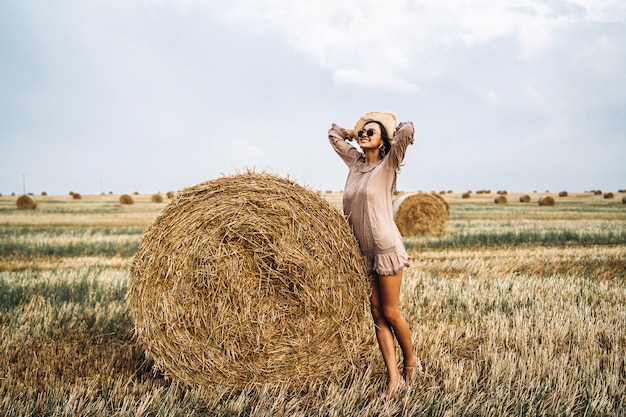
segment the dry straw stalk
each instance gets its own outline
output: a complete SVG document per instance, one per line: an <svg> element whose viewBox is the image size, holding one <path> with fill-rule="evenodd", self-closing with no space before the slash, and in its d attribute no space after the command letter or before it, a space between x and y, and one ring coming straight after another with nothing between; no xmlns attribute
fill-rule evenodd
<svg viewBox="0 0 626 417"><path fill-rule="evenodd" d="M181 190L146 231L131 266L127 299L129 310L135 322L136 336L156 365L166 376L192 386L224 385L236 388L249 384L273 382L296 388L312 383L330 380L341 381L348 370L357 366L372 344L362 338L372 333L368 316L368 288L357 243L343 214L318 194L290 180L267 174L247 172L206 182Z"/></svg>

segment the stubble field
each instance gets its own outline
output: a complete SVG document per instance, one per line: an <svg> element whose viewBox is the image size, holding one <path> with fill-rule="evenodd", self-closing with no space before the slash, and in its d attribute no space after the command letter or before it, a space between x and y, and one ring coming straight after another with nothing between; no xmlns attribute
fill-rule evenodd
<svg viewBox="0 0 626 417"><path fill-rule="evenodd" d="M393 398L384 397L385 371L372 334L372 350L342 383L325 383L295 393L276 383L237 392L218 386L188 389L155 373L133 338L133 323L125 307L128 267L144 231L169 202L152 203L149 195L137 195L133 205L120 205L116 195L83 196L79 201L69 196L36 196L39 206L34 210L16 210L15 197L0 196L0 415L99 416L180 415L231 415L235 416L296 415L438 415L626 415L626 207L619 193L613 200L587 192L556 198L555 207L539 207L536 199L548 193L529 193L532 202L521 203L517 194L508 195L507 204L494 204L494 193L462 198L457 192L443 195L451 207L445 236L405 237L405 244L413 260L405 273L400 305L412 329L416 353L424 365L424 374ZM337 208L341 206L341 193L323 193Z"/></svg>

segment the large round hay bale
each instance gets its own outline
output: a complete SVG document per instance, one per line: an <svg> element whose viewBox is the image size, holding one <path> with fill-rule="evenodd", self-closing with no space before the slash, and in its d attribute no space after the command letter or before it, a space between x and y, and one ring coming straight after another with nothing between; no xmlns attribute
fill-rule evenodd
<svg viewBox="0 0 626 417"><path fill-rule="evenodd" d="M125 205L130 205L134 204L134 200L131 195L127 194L122 194L119 199L119 203Z"/></svg>
<svg viewBox="0 0 626 417"><path fill-rule="evenodd" d="M527 194L525 194L519 197L519 201L523 203L526 203L531 201L531 197Z"/></svg>
<svg viewBox="0 0 626 417"><path fill-rule="evenodd" d="M160 203L164 202L163 201L163 198L161 194L159 193L155 194L154 193L151 197L151 202Z"/></svg>
<svg viewBox="0 0 626 417"><path fill-rule="evenodd" d="M604 197L605 199L609 199L614 198L614 193L610 192L606 192L608 193L604 193Z"/></svg>
<svg viewBox="0 0 626 417"><path fill-rule="evenodd" d="M471 194L469 192L465 192L463 193L462 194L462 198L465 199L470 198Z"/></svg>
<svg viewBox="0 0 626 417"><path fill-rule="evenodd" d="M559 197L566 197L568 196L568 192L566 191L562 191L560 192L559 193Z"/></svg>
<svg viewBox="0 0 626 417"><path fill-rule="evenodd" d="M172 199L175 197L175 192L173 191L168 191L166 194L167 198L171 200Z"/></svg>
<svg viewBox="0 0 626 417"><path fill-rule="evenodd" d="M74 192L72 195L73 200L82 199L82 195L79 193Z"/></svg>
<svg viewBox="0 0 626 417"><path fill-rule="evenodd" d="M622 202L624 204L626 204L626 194L624 197L623 195Z"/></svg>
<svg viewBox="0 0 626 417"><path fill-rule="evenodd" d="M437 235L445 233L446 225L449 218L449 206L445 199L438 194L418 192L420 193L409 193L398 196L393 202L394 220L402 236L412 236Z"/></svg>
<svg viewBox="0 0 626 417"><path fill-rule="evenodd" d="M496 204L500 204L507 203L507 197L503 194L501 194L495 198L494 201Z"/></svg>
<svg viewBox="0 0 626 417"><path fill-rule="evenodd" d="M166 376L191 386L225 385L237 390L247 384L280 383L294 387L331 380L340 381L349 370L359 366L365 354L370 354L373 330L368 319L368 286L358 245L343 214L322 196L292 181L272 175L248 172L209 181L181 190L143 235L140 247L131 264L127 299L129 311L135 323L135 332L147 355Z"/></svg>
<svg viewBox="0 0 626 417"><path fill-rule="evenodd" d="M19 209L35 209L37 206L37 202L35 198L29 195L24 194L26 195L22 195L18 198L16 202L18 210Z"/></svg>
<svg viewBox="0 0 626 417"><path fill-rule="evenodd" d="M554 206L555 204L555 199L551 196L543 196L539 198L538 203L541 206Z"/></svg>

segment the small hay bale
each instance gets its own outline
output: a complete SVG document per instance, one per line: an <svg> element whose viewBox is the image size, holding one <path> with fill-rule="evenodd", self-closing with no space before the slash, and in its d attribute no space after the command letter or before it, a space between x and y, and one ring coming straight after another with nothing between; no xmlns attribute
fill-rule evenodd
<svg viewBox="0 0 626 417"><path fill-rule="evenodd" d="M450 213L448 204L444 198L437 194L429 193L409 193L398 196L393 202L394 220L402 236L413 236L436 235L444 234L446 226Z"/></svg>
<svg viewBox="0 0 626 417"><path fill-rule="evenodd" d="M122 194L119 199L119 203L125 205L130 205L134 204L134 201L131 195L127 194Z"/></svg>
<svg viewBox="0 0 626 417"><path fill-rule="evenodd" d="M175 193L174 191L169 191L166 193L166 197L171 200L172 199L174 198L176 194Z"/></svg>
<svg viewBox="0 0 626 417"><path fill-rule="evenodd" d="M606 199L610 199L614 198L614 194L611 192L606 192L608 193L604 193L604 198Z"/></svg>
<svg viewBox="0 0 626 417"><path fill-rule="evenodd" d="M508 201L506 196L502 194L501 194L495 198L494 201L496 204L500 204L507 203L507 201Z"/></svg>
<svg viewBox="0 0 626 417"><path fill-rule="evenodd" d="M568 192L566 191L562 191L560 192L559 193L559 197L566 197L568 196Z"/></svg>
<svg viewBox="0 0 626 417"><path fill-rule="evenodd" d="M157 203L161 203L163 202L163 198L161 194L159 193L155 194L154 193L151 197L151 202Z"/></svg>
<svg viewBox="0 0 626 417"><path fill-rule="evenodd" d="M623 195L622 202L624 204L626 204L626 194L624 197Z"/></svg>
<svg viewBox="0 0 626 417"><path fill-rule="evenodd" d="M43 191L41 194L41 196L47 196L48 195L46 191Z"/></svg>
<svg viewBox="0 0 626 417"><path fill-rule="evenodd" d="M531 197L527 194L525 194L519 197L519 201L523 203L526 203L531 201Z"/></svg>
<svg viewBox="0 0 626 417"><path fill-rule="evenodd" d="M329 381L343 381L348 370L360 366L365 354L371 354L373 328L369 322L368 284L357 242L343 214L317 193L290 180L267 174L248 172L205 182L181 190L146 231L131 264L127 300L129 311L135 323L135 334L154 364L165 376L190 386L208 386L219 385L240 389L249 384L280 383L293 389Z"/></svg>
<svg viewBox="0 0 626 417"><path fill-rule="evenodd" d="M465 199L470 198L471 194L469 192L465 192L462 194L462 198Z"/></svg>
<svg viewBox="0 0 626 417"><path fill-rule="evenodd" d="M82 199L82 195L80 193L76 193L76 192L72 194L72 199L76 200L78 199Z"/></svg>
<svg viewBox="0 0 626 417"><path fill-rule="evenodd" d="M18 209L35 209L37 206L37 202L35 198L29 195L22 195L17 199L16 203Z"/></svg>
<svg viewBox="0 0 626 417"><path fill-rule="evenodd" d="M538 203L541 206L554 206L555 204L555 199L551 196L543 196L539 198Z"/></svg>

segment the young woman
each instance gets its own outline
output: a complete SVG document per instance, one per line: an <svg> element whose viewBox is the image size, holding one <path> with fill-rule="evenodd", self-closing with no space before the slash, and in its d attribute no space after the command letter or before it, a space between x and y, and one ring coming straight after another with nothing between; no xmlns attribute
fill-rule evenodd
<svg viewBox="0 0 626 417"><path fill-rule="evenodd" d="M421 366L414 354L410 330L399 309L399 300L403 269L409 265L409 258L394 220L392 202L398 169L404 158L408 145L413 143L414 130L412 122L402 122L396 126L396 118L392 113L370 112L358 120L353 131L333 124L328 133L330 143L349 169L343 195L343 208L359 244L371 286L371 312L375 325L377 340L388 372L387 393L392 394L404 385L405 380L410 380ZM402 376L397 368L394 337L402 350L404 366ZM347 142L356 139L362 152Z"/></svg>

